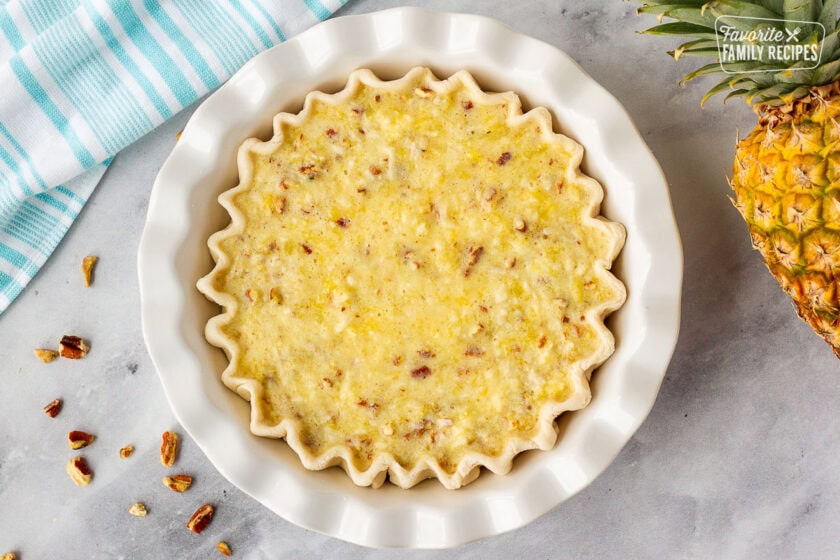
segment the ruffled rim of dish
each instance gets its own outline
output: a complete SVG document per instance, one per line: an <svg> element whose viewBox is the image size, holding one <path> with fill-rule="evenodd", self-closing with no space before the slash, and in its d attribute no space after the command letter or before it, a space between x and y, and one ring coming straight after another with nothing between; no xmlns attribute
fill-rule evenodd
<svg viewBox="0 0 840 560"><path fill-rule="evenodd" d="M591 398L589 380L592 372L615 351L614 337L604 323L605 317L622 306L626 299L626 287L609 270L623 247L627 235L622 224L609 221L599 214L604 191L597 181L581 173L579 168L584 153L581 145L567 137L553 131L552 116L545 107L537 107L523 114L519 97L514 92L488 93L483 91L469 72L462 70L443 80L437 79L428 67L415 67L397 80L382 81L369 69L358 69L351 73L344 89L332 95L315 90L306 95L302 110L298 114L280 113L273 120L273 136L270 140L248 139L238 148L237 163L240 181L237 186L220 194L218 200L232 217L229 225L209 237L208 246L215 263L213 270L197 282L197 289L209 299L223 308L223 312L211 318L204 329L208 342L224 351L229 361L221 377L224 384L251 403L250 431L257 436L285 439L307 469L318 470L340 465L356 485L378 487L387 479L401 488L409 488L428 478L437 478L447 489L457 489L475 480L483 467L499 475L510 471L514 456L529 449L551 450L557 439L557 418L561 413L586 407ZM585 322L594 327L601 339L600 351L571 364L568 372L571 388L569 397L561 402L547 402L542 405L537 421L538 429L532 438L511 437L499 455L492 456L475 452L465 454L450 474L431 456L420 460L410 468L403 467L390 453L379 453L365 470L356 468L349 446L334 446L315 456L304 444L299 434L300 422L289 417L273 424L267 420L258 403L264 388L257 380L236 376L236 366L240 350L237 342L225 334L222 329L238 312L237 300L231 295L214 289L215 278L229 267L231 259L221 248L222 241L243 232L246 220L234 203L234 197L251 186L253 167L249 153L272 153L282 141L282 125L301 126L310 116L314 102L339 104L349 99L362 87L378 88L383 90L413 92L418 85L439 93L448 93L462 87L469 92L474 103L493 105L507 103L506 125L512 129L530 122L538 122L543 141L563 145L571 155L565 180L588 186L591 204L583 210L583 222L609 233L614 242L608 253L594 263L594 269L600 272L600 280L612 288L616 296L584 312Z"/></svg>

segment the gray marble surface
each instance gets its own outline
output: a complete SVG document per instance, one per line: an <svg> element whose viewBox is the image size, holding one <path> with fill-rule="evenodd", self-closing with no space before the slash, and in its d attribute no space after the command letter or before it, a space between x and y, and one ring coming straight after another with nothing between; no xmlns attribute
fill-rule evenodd
<svg viewBox="0 0 840 560"><path fill-rule="evenodd" d="M421 5L489 15L566 51L625 105L667 174L685 251L685 275L682 329L676 351L652 414L611 466L585 490L521 530L446 551L381 551L355 546L299 528L279 518L227 482L186 436L178 466L195 475L196 485L186 496L163 490L158 459L159 433L178 428L142 341L135 256L153 180L191 111L187 111L121 153L63 243L27 290L0 319L0 552L15 550L20 559L159 558L216 558L215 542L227 539L238 558L535 558L602 559L721 558L840 558L837 524L840 514L840 433L835 427L840 391L839 364L826 344L797 319L790 304L750 247L743 223L729 202L724 174L731 165L736 128L749 131L754 119L742 102L699 104L703 84L680 90L676 82L692 61L677 64L664 54L674 42L635 34L653 21L635 16L632 4L613 0L574 1L438 0ZM99 437L86 453L96 472L94 484L82 491L69 484L63 468L71 454L64 440L68 429L88 429ZM93 348L86 360L42 365L31 354L35 346L53 346L64 333L77 333L91 340ZM218 504L217 519L201 537L182 528L192 510L205 500ZM101 256L94 288L82 289L78 265L86 254ZM341 13L361 13L403 4L396 0L353 0ZM48 419L40 408L58 395L66 401L58 418ZM127 506L142 499L151 511L144 520L126 515ZM118 459L117 450L130 442L138 450L130 460Z"/></svg>

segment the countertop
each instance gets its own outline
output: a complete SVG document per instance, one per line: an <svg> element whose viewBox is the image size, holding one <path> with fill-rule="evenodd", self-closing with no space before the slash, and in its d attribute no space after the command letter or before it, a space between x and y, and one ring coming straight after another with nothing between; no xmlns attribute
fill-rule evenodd
<svg viewBox="0 0 840 560"><path fill-rule="evenodd" d="M751 247L743 222L729 201L725 175L731 164L737 128L745 135L755 122L744 102L712 100L701 110L699 102L707 82L680 89L676 82L694 61L675 62L665 54L674 40L639 36L634 32L654 24L653 18L635 16L635 5L615 0L573 1L438 0L416 5L489 15L565 51L624 104L666 173L685 252L682 327L675 353L652 413L610 467L586 489L522 529L446 551L371 550L311 532L284 521L225 481L176 423L142 340L136 254L153 180L194 106L119 154L76 223L38 276L0 320L0 552L15 551L20 559L217 558L216 541L227 540L237 558L456 558L489 560L515 558L609 559L714 558L840 558L837 524L840 509L840 430L835 429L840 391L838 362L827 345L798 319L790 303ZM163 489L158 454L161 432L172 428L183 436L179 468L196 476L188 498ZM94 483L80 491L66 479L67 431L78 428L98 435L86 454L95 469ZM87 359L42 364L31 354L34 347L54 347L63 334L79 334L92 342ZM196 506L211 499L219 508L210 530L197 537L182 527ZM404 4L396 0L353 0L338 15L366 12ZM83 288L78 265L88 253L100 256L93 288ZM64 398L64 410L53 420L41 408L56 397ZM147 503L150 515L139 520L125 510L137 500ZM120 460L117 450L128 443L137 448L134 457Z"/></svg>

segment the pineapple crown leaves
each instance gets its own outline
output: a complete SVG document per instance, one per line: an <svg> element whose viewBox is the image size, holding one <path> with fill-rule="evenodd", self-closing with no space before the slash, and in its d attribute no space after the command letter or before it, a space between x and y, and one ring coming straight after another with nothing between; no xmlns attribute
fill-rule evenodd
<svg viewBox="0 0 840 560"><path fill-rule="evenodd" d="M838 0L642 0L637 13L657 15L659 24L641 32L645 34L676 36L687 40L668 53L677 61L684 57L714 58L715 62L700 67L684 76L680 82L681 86L698 77L726 73L725 77L709 90L702 99L701 105L718 93L730 91L723 102L733 97L742 97L751 105L784 105L808 94L811 88L840 80L840 30L837 17ZM778 69L778 62L773 63L765 57L747 61L721 62L715 21L721 16L736 16L780 21L766 21L762 26L792 33L802 33L802 44L821 45L821 58L817 67L804 61L797 62L784 69ZM726 21L740 31L748 31L755 28L755 21L734 18ZM821 28L801 22L818 22L824 26L824 36L820 42ZM676 21L663 22L665 17Z"/></svg>

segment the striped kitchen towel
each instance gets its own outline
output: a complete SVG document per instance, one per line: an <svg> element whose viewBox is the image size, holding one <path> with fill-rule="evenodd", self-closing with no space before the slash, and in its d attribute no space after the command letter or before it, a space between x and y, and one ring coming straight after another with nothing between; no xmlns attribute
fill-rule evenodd
<svg viewBox="0 0 840 560"><path fill-rule="evenodd" d="M328 17L348 0L0 0L0 315L43 265L77 216L115 154L223 82L253 55Z"/></svg>

